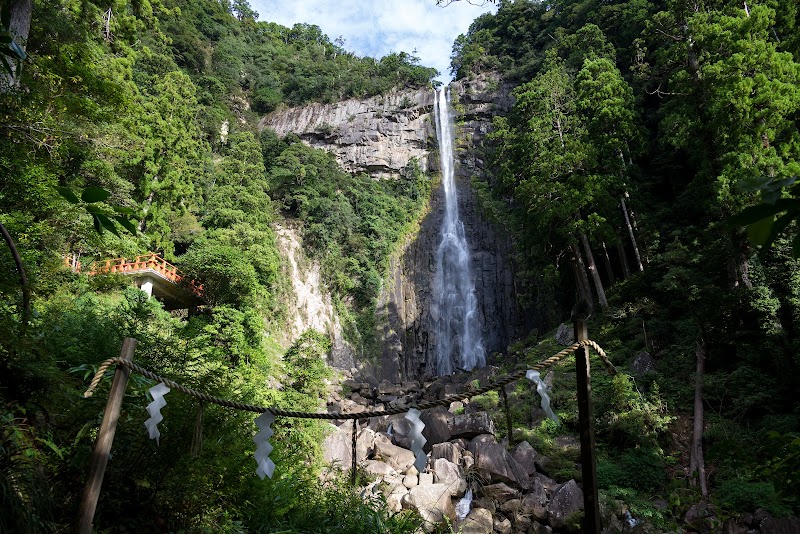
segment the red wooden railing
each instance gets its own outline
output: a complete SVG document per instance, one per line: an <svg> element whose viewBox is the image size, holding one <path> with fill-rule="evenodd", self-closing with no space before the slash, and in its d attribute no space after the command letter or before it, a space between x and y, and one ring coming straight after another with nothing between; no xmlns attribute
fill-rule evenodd
<svg viewBox="0 0 800 534"><path fill-rule="evenodd" d="M87 274L91 275L116 273L121 274L131 274L151 270L156 272L175 284L179 284L184 277L176 267L154 253L141 255L132 260L121 258L92 263ZM186 284L195 295L202 296L203 285L191 280ZM75 272L81 272L81 262L75 262L68 256L64 263Z"/></svg>

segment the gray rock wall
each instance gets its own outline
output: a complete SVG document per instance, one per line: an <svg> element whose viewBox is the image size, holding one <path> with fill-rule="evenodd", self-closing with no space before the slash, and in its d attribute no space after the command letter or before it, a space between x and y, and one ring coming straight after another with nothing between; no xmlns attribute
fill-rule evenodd
<svg viewBox="0 0 800 534"><path fill-rule="evenodd" d="M423 89L396 92L363 100L349 100L332 104L315 104L276 111L264 117L259 124L259 128L270 127L282 136L292 132L312 147L324 149L334 154L340 165L350 173L365 172L377 177L394 176L401 174L412 158L416 158L423 171L427 170L429 150L436 144L435 126L432 120L434 100L432 90Z"/></svg>

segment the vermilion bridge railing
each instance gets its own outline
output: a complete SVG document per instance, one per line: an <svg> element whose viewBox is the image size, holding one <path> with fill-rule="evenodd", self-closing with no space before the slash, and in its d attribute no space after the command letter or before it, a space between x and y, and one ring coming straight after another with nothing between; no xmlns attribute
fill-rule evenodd
<svg viewBox="0 0 800 534"><path fill-rule="evenodd" d="M166 279L177 285L185 278L177 268L155 253L145 255L141 255L132 260L121 258L92 263L87 274L91 275L102 274L134 274L150 270L156 272ZM186 284L195 295L202 296L203 285L191 280ZM74 272L81 272L81 262L73 262L68 256L64 261Z"/></svg>

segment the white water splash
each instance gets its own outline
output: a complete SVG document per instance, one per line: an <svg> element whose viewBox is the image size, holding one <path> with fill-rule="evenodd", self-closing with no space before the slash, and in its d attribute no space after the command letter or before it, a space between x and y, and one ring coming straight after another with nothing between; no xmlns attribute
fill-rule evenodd
<svg viewBox="0 0 800 534"><path fill-rule="evenodd" d="M462 520L466 518L470 511L473 499L472 489L468 489L465 494L463 498L457 503L456 508L457 519Z"/></svg>
<svg viewBox="0 0 800 534"><path fill-rule="evenodd" d="M477 299L471 274L470 255L465 236L463 224L459 217L454 174L454 145L453 122L449 106L449 87L436 90L435 109L443 186L445 197L445 209L440 242L436 255L436 272L434 280L434 293L435 303L433 314L436 325L437 362L436 369L438 375L450 375L458 368L465 370L486 366L485 350L482 344L477 311Z"/></svg>

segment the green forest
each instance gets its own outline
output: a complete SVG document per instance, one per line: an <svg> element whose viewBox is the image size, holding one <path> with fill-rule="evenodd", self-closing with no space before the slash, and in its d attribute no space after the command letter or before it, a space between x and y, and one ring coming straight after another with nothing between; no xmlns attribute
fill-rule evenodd
<svg viewBox="0 0 800 534"><path fill-rule="evenodd" d="M398 179L379 180L341 170L332 154L257 126L263 114L292 106L374 96L401 89L434 87L437 72L403 51L378 59L357 56L313 25L263 22L245 0L3 0L0 39L0 219L4 235L0 259L0 532L64 532L72 530L109 383L87 400L82 396L100 361L118 354L124 337L137 338L136 363L199 391L252 404L315 411L323 407L332 372L325 363L331 340L311 329L286 348L272 334L285 326L291 289L276 241L276 225L289 222L301 228L304 250L320 267L347 336L363 355L377 353L375 305L393 252L417 228L437 180L413 162ZM543 318L541 328L494 359L503 369L522 358L540 359L536 344L580 307L589 314L589 331L622 370L644 351L652 356L656 369L635 378L595 376L600 499L622 503L657 532L675 531L693 502L712 501L721 519L763 509L777 517L798 515L800 468L800 231L800 9L795 0L498 0L497 13L481 15L453 45L452 72L457 80L495 71L514 88L511 112L497 117L482 151L487 171L472 178L485 215L512 234L524 304ZM380 497L365 497L345 481L321 483L323 424L283 419L275 424L275 479L262 481L254 476L252 414L205 406L202 445L192 438L200 403L176 393L169 397L160 432L174 436L156 445L141 428L152 381L133 374L94 523L109 532L415 532L421 522L412 512L392 513ZM156 252L203 285L207 305L187 318L177 316L117 275L83 275L64 266L67 256L88 263ZM562 423L530 430L533 444L575 431L574 396L567 382L553 398ZM31 29L19 40L10 13L27 7ZM497 398L481 399L498 422ZM565 460L561 470L568 479L575 467Z"/></svg>

